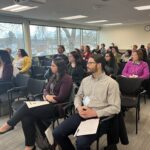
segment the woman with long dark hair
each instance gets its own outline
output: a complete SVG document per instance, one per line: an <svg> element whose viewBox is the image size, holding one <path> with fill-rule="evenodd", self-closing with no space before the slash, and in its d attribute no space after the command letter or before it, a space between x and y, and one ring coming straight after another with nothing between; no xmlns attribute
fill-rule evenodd
<svg viewBox="0 0 150 150"><path fill-rule="evenodd" d="M122 53L120 52L119 51L118 47L116 45L114 48L113 46L111 50L115 58L117 64L121 63L120 62L121 57Z"/></svg>
<svg viewBox="0 0 150 150"><path fill-rule="evenodd" d="M31 66L31 59L30 58L24 49L19 49L17 54L17 58L13 61L13 65L15 69L17 68L19 73L28 73Z"/></svg>
<svg viewBox="0 0 150 150"><path fill-rule="evenodd" d="M92 54L90 48L91 47L87 45L85 46L84 47L83 59L86 61L88 61L88 60Z"/></svg>
<svg viewBox="0 0 150 150"><path fill-rule="evenodd" d="M145 46L143 45L142 44L139 50L141 50L143 54L143 59L142 60L146 62L148 61L147 57L148 58Z"/></svg>
<svg viewBox="0 0 150 150"><path fill-rule="evenodd" d="M25 150L32 150L36 148L34 147L35 141L35 127L34 125L35 121L40 120L49 119L53 117L55 113L57 116L57 110L54 106L53 103L59 103L63 102L69 98L70 92L72 88L72 80L70 76L66 74L66 64L64 60L60 58L57 58L52 61L51 68L53 75L50 80L43 94L43 99L51 103L49 103L49 104L37 107L32 108L28 108L25 102L14 115L11 119L6 122L0 129L0 134L3 134L7 132L17 125L17 123L21 121L22 123L23 130L25 137Z"/></svg>
<svg viewBox="0 0 150 150"><path fill-rule="evenodd" d="M129 62L127 61L131 60L131 58L132 50L126 50L125 52L121 57L121 62L124 63Z"/></svg>
<svg viewBox="0 0 150 150"><path fill-rule="evenodd" d="M74 82L79 86L82 79L83 79L84 75L84 69L83 69L81 60L80 55L75 51L73 51L69 53L69 63L67 67L67 70L68 74L72 76L73 82Z"/></svg>
<svg viewBox="0 0 150 150"><path fill-rule="evenodd" d="M115 59L115 58L112 52L107 52L105 55L105 62L106 60L105 70L106 74L110 76L116 76L118 71L118 67L116 62Z"/></svg>
<svg viewBox="0 0 150 150"><path fill-rule="evenodd" d="M10 81L12 79L13 75L13 67L11 61L10 56L8 52L3 50L0 50L0 81Z"/></svg>

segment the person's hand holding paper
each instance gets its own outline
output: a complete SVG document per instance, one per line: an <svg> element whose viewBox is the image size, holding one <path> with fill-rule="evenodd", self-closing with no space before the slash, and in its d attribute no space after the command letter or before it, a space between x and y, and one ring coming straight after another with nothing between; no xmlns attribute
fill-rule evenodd
<svg viewBox="0 0 150 150"><path fill-rule="evenodd" d="M95 110L91 108L90 109L87 105L89 104L90 100L90 99L87 95L83 100L83 102L84 106L80 106L77 108L79 115L83 118L92 118L97 117L97 114Z"/></svg>

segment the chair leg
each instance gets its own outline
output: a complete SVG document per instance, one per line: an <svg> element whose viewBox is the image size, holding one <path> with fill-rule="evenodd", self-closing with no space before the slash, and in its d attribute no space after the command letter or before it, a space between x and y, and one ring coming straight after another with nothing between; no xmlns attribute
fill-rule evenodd
<svg viewBox="0 0 150 150"><path fill-rule="evenodd" d="M140 111L138 109L138 122L140 119Z"/></svg>
<svg viewBox="0 0 150 150"><path fill-rule="evenodd" d="M57 124L59 127L59 120L57 118Z"/></svg>
<svg viewBox="0 0 150 150"><path fill-rule="evenodd" d="M136 134L138 134L138 117L139 119L138 114L138 108L136 108Z"/></svg>
<svg viewBox="0 0 150 150"><path fill-rule="evenodd" d="M10 94L10 97L8 94L9 104L9 117L10 119L13 115L12 102L13 101L12 98L12 94Z"/></svg>
<svg viewBox="0 0 150 150"><path fill-rule="evenodd" d="M97 140L97 150L99 150L99 137Z"/></svg>
<svg viewBox="0 0 150 150"><path fill-rule="evenodd" d="M137 110L138 116L138 122L140 119L140 103L138 107L137 105L137 109L136 107Z"/></svg>
<svg viewBox="0 0 150 150"><path fill-rule="evenodd" d="M55 121L53 119L52 123L52 127L54 130L55 126Z"/></svg>
<svg viewBox="0 0 150 150"><path fill-rule="evenodd" d="M145 104L146 104L146 94L143 95Z"/></svg>

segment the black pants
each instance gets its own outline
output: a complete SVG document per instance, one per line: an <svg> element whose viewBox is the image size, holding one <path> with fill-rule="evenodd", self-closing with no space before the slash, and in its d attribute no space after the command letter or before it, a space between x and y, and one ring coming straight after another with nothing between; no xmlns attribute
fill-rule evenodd
<svg viewBox="0 0 150 150"><path fill-rule="evenodd" d="M53 135L57 143L61 146L62 150L75 150L75 149L70 140L68 136L75 133L75 132L81 121L85 120L78 115L80 114L75 114L67 119L55 129L54 130ZM77 150L90 150L90 145L96 140L97 136L97 134L94 134L92 135L78 136L76 142L76 144ZM109 124L110 123L106 122L102 124L101 123L99 130L99 135L101 136L105 133L106 133L109 128Z"/></svg>
<svg viewBox="0 0 150 150"><path fill-rule="evenodd" d="M50 119L56 115L56 110L53 104L43 105L43 106L31 108L29 109L25 103L18 109L18 110L10 120L8 120L7 124L13 127L19 122L21 121L22 122L22 126L25 137L25 145L27 146L31 146L35 144L35 124L34 126L35 121L39 120Z"/></svg>

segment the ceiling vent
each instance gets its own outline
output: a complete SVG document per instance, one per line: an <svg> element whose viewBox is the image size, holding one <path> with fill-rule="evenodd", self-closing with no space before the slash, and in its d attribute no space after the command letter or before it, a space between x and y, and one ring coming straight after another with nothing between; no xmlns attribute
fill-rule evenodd
<svg viewBox="0 0 150 150"><path fill-rule="evenodd" d="M30 6L34 6L37 5L35 6L45 4L47 1L48 0L13 0L15 4L23 5Z"/></svg>

